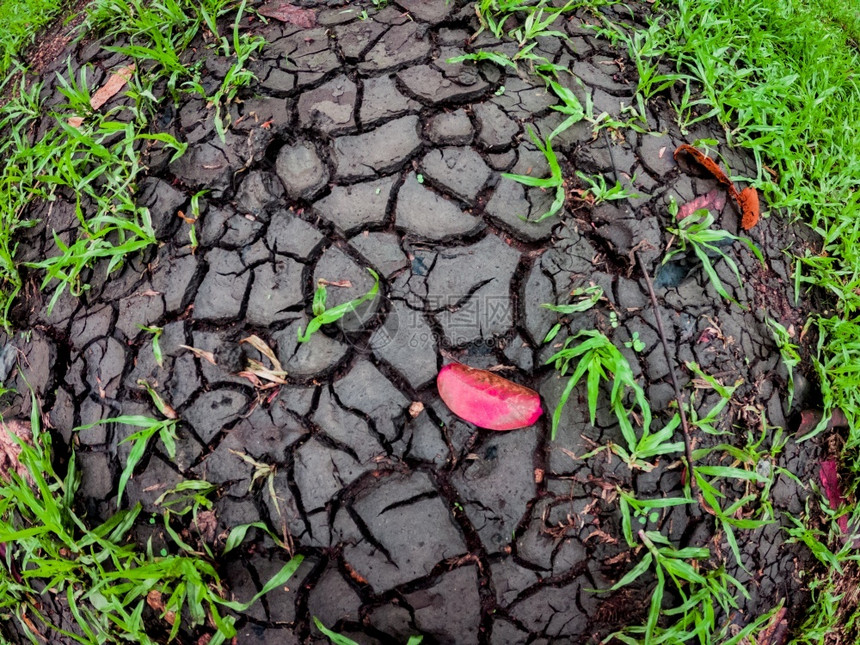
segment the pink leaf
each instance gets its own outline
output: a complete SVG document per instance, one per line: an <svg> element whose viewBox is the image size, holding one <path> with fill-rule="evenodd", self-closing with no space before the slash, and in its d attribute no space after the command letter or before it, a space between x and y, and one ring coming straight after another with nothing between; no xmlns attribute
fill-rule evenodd
<svg viewBox="0 0 860 645"><path fill-rule="evenodd" d="M846 503L846 499L842 494L837 469L837 463L833 460L821 461L819 475L821 483L830 506L832 510L836 511L841 506ZM844 515L837 519L838 524L843 533L848 532L848 517Z"/></svg>
<svg viewBox="0 0 860 645"><path fill-rule="evenodd" d="M316 16L313 10L309 9L304 9L285 2L269 2L256 10L260 15L278 20L286 23L290 23L305 29L310 29L316 26Z"/></svg>
<svg viewBox="0 0 860 645"><path fill-rule="evenodd" d="M717 213L721 211L725 205L726 201L726 197L723 191L715 189L706 194L695 198L691 201L684 204L678 209L677 219L680 220L690 215L697 210L702 209L707 209L713 213Z"/></svg>
<svg viewBox="0 0 860 645"><path fill-rule="evenodd" d="M442 367L437 378L437 386L442 399L452 412L463 419L479 427L494 430L510 430L527 427L535 423L542 413L539 395L535 391L504 378L494 373L457 363L453 363Z"/></svg>

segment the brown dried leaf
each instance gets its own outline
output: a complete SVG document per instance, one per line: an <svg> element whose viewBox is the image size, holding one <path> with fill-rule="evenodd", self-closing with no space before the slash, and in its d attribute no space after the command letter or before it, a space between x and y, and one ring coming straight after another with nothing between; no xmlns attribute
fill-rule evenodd
<svg viewBox="0 0 860 645"><path fill-rule="evenodd" d="M199 358L205 359L206 360L213 365L217 365L215 360L214 353L206 351L200 349L185 345L180 345L180 347L188 350L195 354Z"/></svg>
<svg viewBox="0 0 860 645"><path fill-rule="evenodd" d="M173 625L175 621L175 612L171 611L165 612L165 608L161 591L156 590L152 590L147 594L146 601L149 607L155 611L161 613L163 618L171 625Z"/></svg>
<svg viewBox="0 0 860 645"><path fill-rule="evenodd" d="M270 2L257 9L257 13L263 16L271 18L283 22L293 24L304 29L310 29L316 27L316 16L313 10L300 8L288 3L280 2Z"/></svg>
<svg viewBox="0 0 860 645"><path fill-rule="evenodd" d="M756 639L756 645L782 645L786 642L788 635L788 622L786 619L786 608L782 607L771 619L766 629L761 632Z"/></svg>
<svg viewBox="0 0 860 645"><path fill-rule="evenodd" d="M135 69L135 64L121 68L111 75L107 82L92 95L90 99L90 105L92 109L97 110L120 91L126 84L131 77ZM75 116L77 117L71 117L66 121L73 127L78 128L82 125L84 118Z"/></svg>
<svg viewBox="0 0 860 645"><path fill-rule="evenodd" d="M194 521L194 525L202 539L206 542L210 544L214 542L218 522L215 512L211 510L206 510L198 513Z"/></svg>
<svg viewBox="0 0 860 645"><path fill-rule="evenodd" d="M29 444L32 444L32 432L29 423L14 419L6 421L0 421L0 477L8 481L8 473L13 470L23 479L32 484L32 479L27 469L19 460L21 448L12 435Z"/></svg>
<svg viewBox="0 0 860 645"><path fill-rule="evenodd" d="M132 76L135 70L135 65L131 64L118 70L109 77L108 81L91 96L90 104L93 109L97 110L121 90L126 84Z"/></svg>
<svg viewBox="0 0 860 645"><path fill-rule="evenodd" d="M239 341L240 343L248 343L266 357L272 363L275 372L284 372L281 364L275 355L274 352L262 339L255 335L252 335Z"/></svg>
<svg viewBox="0 0 860 645"><path fill-rule="evenodd" d="M350 280L343 280L333 281L320 278L318 281L318 284L335 287L344 288L351 288L352 284Z"/></svg>
<svg viewBox="0 0 860 645"><path fill-rule="evenodd" d="M604 531L599 529L595 529L585 538L584 542L588 542L591 538L596 538L602 543L607 543L614 544L619 541Z"/></svg>

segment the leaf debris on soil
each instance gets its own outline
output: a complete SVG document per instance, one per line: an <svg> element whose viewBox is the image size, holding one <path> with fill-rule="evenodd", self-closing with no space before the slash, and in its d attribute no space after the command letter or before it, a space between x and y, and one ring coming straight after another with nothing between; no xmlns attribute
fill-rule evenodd
<svg viewBox="0 0 860 645"><path fill-rule="evenodd" d="M93 110L97 110L110 100L114 96L126 85L133 74L135 70L135 64L130 65L120 68L109 77L106 83L93 94L90 99L90 106ZM83 117L72 117L68 119L69 125L78 128L83 122Z"/></svg>
<svg viewBox="0 0 860 645"><path fill-rule="evenodd" d="M316 27L316 16L313 10L301 8L288 3L278 2L272 2L264 5L256 10L260 15L283 22L295 25L304 29L310 29Z"/></svg>

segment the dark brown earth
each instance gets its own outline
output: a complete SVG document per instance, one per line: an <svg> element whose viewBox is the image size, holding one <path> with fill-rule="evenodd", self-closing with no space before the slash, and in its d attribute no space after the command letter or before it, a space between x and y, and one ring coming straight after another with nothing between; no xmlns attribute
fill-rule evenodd
<svg viewBox="0 0 860 645"><path fill-rule="evenodd" d="M548 415L532 428L504 433L485 432L452 416L439 398L433 381L440 366L452 359L501 373L539 391L551 412L564 385L546 360L571 332L597 327L626 355L662 422L670 418L671 369L689 386L688 360L728 384L744 380L720 424L729 437L694 436L698 447L728 441L743 447L749 430L759 436L762 411L771 426L788 428L786 373L765 321L769 317L800 329L808 305L794 303L789 256L809 243L805 234L772 215L750 233L768 261L763 270L742 244L724 248L740 265L744 283L738 287L724 261L715 264L724 284L747 311L720 299L692 257L660 269L669 238L668 198L685 203L719 185L681 173L671 154L678 145L710 137L734 176L756 177L755 161L727 145L721 127L708 121L682 134L664 95L647 107L647 134L623 128L594 136L590 122L577 123L554 142L568 178L568 204L559 216L535 224L520 219L542 214L552 196L500 177L501 171L547 176L547 163L526 135L530 125L545 137L561 120L540 80L489 64L447 64L446 58L489 47L514 54L516 46L479 35L471 4L399 0L361 20L358 3L318 3L316 29L255 20L244 27L269 42L252 68L258 78L233 108L234 124L223 143L202 100L165 105L153 123L190 145L176 162L152 151L137 195L150 209L161 243L104 280L104 267L95 267L80 300L64 294L49 317L35 274L17 313L22 333L4 341L23 353L22 368L48 413L58 445L76 446L83 475L79 504L94 518L112 514L130 427L114 426L72 434L72 427L123 414L158 415L137 380L151 382L182 419L175 462L157 445L138 467L125 501L157 514L156 498L182 479L205 479L219 486L216 505L219 535L240 523L263 521L306 557L288 588L274 591L240 618L238 643L305 643L322 641L311 616L363 643L400 643L420 632L428 643L588 643L645 618L651 574L619 593L601 595L639 559L623 542L615 485L644 498L681 495L681 471L674 460L663 460L653 472L632 471L605 450L586 460L576 457L622 436L605 400L592 427L580 385L564 412L558 438L550 442ZM780 475L771 494L778 522L737 536L749 574L737 566L712 516L691 507L668 508L652 526L680 546L708 546L751 593L731 619L740 627L784 601L794 626L808 601L799 577L811 558L801 546L785 543L782 514L800 515L807 492ZM579 12L558 23L570 39L541 38L536 51L574 72L559 79L583 99L590 92L596 110L623 119L636 89L635 69L624 52L593 36L594 16ZM349 288L329 287L329 306L361 295L373 285L367 267L379 272L383 297L370 315L348 318L298 345L297 330L307 324L317 279L348 280ZM233 596L246 600L290 557L259 533L250 546L218 564ZM72 237L76 223L71 201L28 213L46 220L21 242L21 260L40 259L52 248L51 229ZM258 353L240 341L253 333L271 345L288 373L288 385L262 392L237 373ZM65 70L65 57L93 67L95 85L126 60L91 43L70 47L43 71L49 103L58 99L53 72ZM539 305L566 302L572 288L599 284L607 297L588 313L573 315L550 347L541 342L559 316ZM639 197L596 205L580 198L575 170L632 186ZM790 441L771 463L809 481L819 448ZM635 249L655 280L674 365L666 363ZM204 188L196 253L189 247L189 225L176 215ZM267 486L252 485L253 468L237 452L274 466L275 505ZM161 325L164 365L156 365L149 336L139 325ZM739 217L729 204L718 217L718 226L737 234ZM224 72L223 60L201 47L211 81ZM799 376L794 410L808 398L805 378ZM217 366L197 357L182 345L215 353ZM646 347L638 354L623 345L636 332ZM706 411L717 399L703 389L696 396ZM19 372L9 382L27 392Z"/></svg>

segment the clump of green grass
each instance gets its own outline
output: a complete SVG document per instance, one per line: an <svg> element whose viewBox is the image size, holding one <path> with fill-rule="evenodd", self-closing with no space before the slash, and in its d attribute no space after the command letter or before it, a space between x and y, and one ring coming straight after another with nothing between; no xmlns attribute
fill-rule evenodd
<svg viewBox="0 0 860 645"><path fill-rule="evenodd" d="M53 0L4 0L0 5L0 24L4 25L0 33L0 76L4 77L15 67L24 67L26 61L21 60L21 52L34 43L38 33L63 11L64 5Z"/></svg>
<svg viewBox="0 0 860 645"><path fill-rule="evenodd" d="M307 327L303 332L301 327L298 331L298 342L303 343L309 341L312 335L324 325L335 323L348 314L354 312L358 306L373 299L378 295L379 287L379 276L373 269L367 268L368 272L372 275L375 280L374 284L368 292L357 298L332 308L326 309L327 291L326 284L321 280L315 291L312 303L312 311L314 316L309 322Z"/></svg>
<svg viewBox="0 0 860 645"><path fill-rule="evenodd" d="M187 621L190 628L209 624L215 631L209 643L223 643L236 635L235 618L224 611L244 611L266 593L286 582L302 561L301 555L293 558L247 603L228 600L218 575L215 558L198 552L179 537L165 514L164 530L170 539L169 548L156 555L151 548L135 544L128 535L142 511L140 505L120 511L99 526L92 527L73 508L80 479L73 453L65 478L54 471L50 434L41 430L38 404L33 394L31 418L32 443L14 437L21 449L19 458L33 482L11 470L0 481L0 542L5 543L7 566L0 567L0 609L18 623L19 629L36 643L40 634L63 635L81 643L155 642L144 621L144 612L154 596L163 606L160 616L170 626L169 640L175 639ZM39 598L47 594L69 608L76 633L54 624L44 615ZM237 546L246 535L250 524L232 529L223 553Z"/></svg>
<svg viewBox="0 0 860 645"><path fill-rule="evenodd" d="M678 247L670 251L663 259L664 264L677 255L692 250L701 263L704 271L715 290L724 298L746 310L746 307L730 296L723 285L713 265L712 257L722 258L729 267L741 286L742 282L736 262L720 248L719 244L731 241L737 241L745 244L760 262L765 267L764 256L751 240L734 235L724 230L716 230L712 228L714 221L713 215L705 209L701 209L678 221L677 227L670 227L666 229L678 239ZM676 202L671 201L669 211L673 218L677 217L678 208Z"/></svg>
<svg viewBox="0 0 860 645"><path fill-rule="evenodd" d="M63 195L73 195L80 229L68 243L54 235L57 254L26 266L44 272L42 289L55 285L48 306L49 313L66 289L76 296L87 290L86 271L99 261L107 261L107 274L120 268L128 256L156 243L149 211L138 205L135 196L136 184L146 169L140 153L143 143L154 143L172 151L176 159L188 146L166 133L152 132L149 122L161 99L155 96L156 83L163 78L174 99L183 93L197 93L212 107L215 128L223 140L229 124L227 107L254 77L246 67L252 55L263 46L263 39L238 30L246 3L235 4L232 0L207 0L199 4L185 0L145 3L135 0L97 0L80 29L82 34L99 32L108 38L124 38L128 45L107 47L131 58L137 65L126 94L128 101L104 112L90 107L91 90L87 66L58 77L59 89L67 101L46 113L40 102L40 83L27 88L26 78L0 110L0 152L4 159L0 174L0 323L9 329L9 310L22 286L16 256L20 230L36 223L27 219L28 206L35 201L51 202ZM211 46L233 61L221 83L210 94L201 83L201 61L187 66L182 56L203 30L207 31ZM35 142L30 134L38 119L54 119L57 123ZM217 21L236 9L231 36L220 35ZM69 117L82 117L80 125L70 124ZM197 244L192 227L191 242Z"/></svg>

